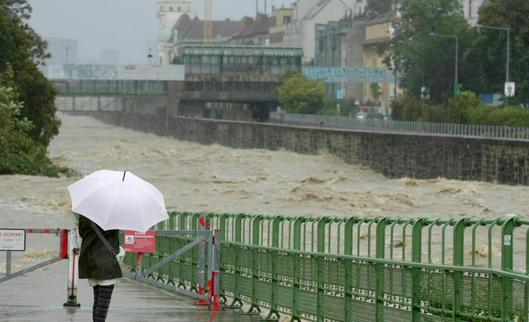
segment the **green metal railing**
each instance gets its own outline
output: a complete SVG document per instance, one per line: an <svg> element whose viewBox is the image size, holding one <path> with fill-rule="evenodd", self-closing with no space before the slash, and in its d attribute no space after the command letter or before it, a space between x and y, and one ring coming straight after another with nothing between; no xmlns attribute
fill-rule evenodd
<svg viewBox="0 0 529 322"><path fill-rule="evenodd" d="M175 230L198 229L198 221L201 215L206 216L212 229L218 229L222 238L221 291L228 305L275 319L284 314L291 316L293 320L338 321L529 321L529 255L529 221L513 216L497 219L475 219L471 218L443 219L420 218L416 219L371 218L297 217L237 214L171 213L169 220L158 225L157 229ZM198 283L198 250L193 250L156 273L151 277L173 285L195 290ZM144 262L146 268L192 240L193 236L183 238L158 237L158 253L146 256ZM131 256L128 263L134 264Z"/></svg>
<svg viewBox="0 0 529 322"><path fill-rule="evenodd" d="M60 96L167 96L167 81L145 80L108 80L70 79L65 80L53 80L54 85L58 91Z"/></svg>

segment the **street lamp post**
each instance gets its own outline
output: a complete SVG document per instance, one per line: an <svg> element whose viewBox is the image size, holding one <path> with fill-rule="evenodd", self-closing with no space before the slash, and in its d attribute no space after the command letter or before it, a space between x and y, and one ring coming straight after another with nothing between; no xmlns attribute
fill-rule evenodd
<svg viewBox="0 0 529 322"><path fill-rule="evenodd" d="M482 25L477 25L479 29L480 28L489 29L493 30L506 31L507 33L506 56L506 82L509 82L510 78L510 28L508 27L501 27Z"/></svg>
<svg viewBox="0 0 529 322"><path fill-rule="evenodd" d="M454 35L442 34L432 32L428 35L433 36L451 38L455 39L455 61L454 90L454 97L457 92L458 88L458 49L459 45L458 36Z"/></svg>
<svg viewBox="0 0 529 322"><path fill-rule="evenodd" d="M149 48L148 54L147 56L149 64L150 65L152 65L152 58L153 56L151 52L151 48Z"/></svg>

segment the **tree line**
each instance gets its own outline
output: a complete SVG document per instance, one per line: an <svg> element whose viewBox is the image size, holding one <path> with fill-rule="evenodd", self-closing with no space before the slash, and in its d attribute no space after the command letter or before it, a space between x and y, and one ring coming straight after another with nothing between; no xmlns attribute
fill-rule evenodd
<svg viewBox="0 0 529 322"><path fill-rule="evenodd" d="M390 42L378 46L379 54L384 56L386 65L397 70L399 86L406 93L393 103L392 114L393 119L504 125L513 124L529 127L529 36L529 0L489 0L479 10L479 19L476 25L470 25L465 18L460 0L369 0L365 14L372 18L383 15L397 8L399 13L392 23L393 34ZM305 79L300 75L287 74L278 92L281 104L288 111L303 113L320 113L325 110L324 95L324 84ZM482 103L476 96L483 93L503 93L505 81L516 82L515 97L503 99L503 106L493 107ZM456 73L456 42L457 46L457 78ZM507 66L507 50L509 50L509 63ZM463 97L455 98L463 93Z"/></svg>
<svg viewBox="0 0 529 322"><path fill-rule="evenodd" d="M47 155L47 147L54 136L58 134L60 122L56 116L55 97L57 93L53 86L38 69L38 65L44 62L49 56L46 52L46 43L28 24L31 12L31 6L24 0L0 0L0 174L11 174L15 173L56 176L69 171L54 165Z"/></svg>

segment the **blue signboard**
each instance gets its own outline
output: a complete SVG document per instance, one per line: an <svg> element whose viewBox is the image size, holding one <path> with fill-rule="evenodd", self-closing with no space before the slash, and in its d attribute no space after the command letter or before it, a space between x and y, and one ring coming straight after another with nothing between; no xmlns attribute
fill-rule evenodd
<svg viewBox="0 0 529 322"><path fill-rule="evenodd" d="M394 81L392 72L385 68L380 68L344 67L306 67L302 69L305 76L310 79L333 83L391 83Z"/></svg>
<svg viewBox="0 0 529 322"><path fill-rule="evenodd" d="M344 99L345 95L345 91L342 89L340 89L336 91L336 99L341 100L339 99Z"/></svg>

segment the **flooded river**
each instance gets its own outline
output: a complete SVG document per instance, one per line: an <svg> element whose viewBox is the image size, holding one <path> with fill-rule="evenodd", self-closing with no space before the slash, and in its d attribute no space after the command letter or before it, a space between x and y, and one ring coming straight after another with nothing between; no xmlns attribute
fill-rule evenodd
<svg viewBox="0 0 529 322"><path fill-rule="evenodd" d="M58 164L72 168L85 175L99 169L128 170L154 184L164 193L167 207L182 211L235 212L316 216L326 215L335 216L447 217L458 217L465 215L479 218L504 216L512 213L528 217L528 205L529 187L441 179L421 180L407 178L389 179L362 166L349 164L329 154L303 155L285 151L245 150L228 148L217 145L203 145L112 126L89 117L61 115L62 125L60 133L52 142L48 153ZM65 187L79 178L53 178L10 175L0 177L0 227L69 227L74 225L69 198Z"/></svg>
<svg viewBox="0 0 529 322"><path fill-rule="evenodd" d="M238 212L317 216L321 215L346 216L453 217L464 215L479 217L494 217L512 213L527 216L529 212L528 205L529 187L500 185L492 183L474 182L439 179L425 180L407 179L389 179L362 166L348 164L330 154L302 155L286 151L244 150L228 148L217 145L202 145L111 126L89 117L61 115L62 123L61 132L50 144L49 153L56 163L73 168L84 175L99 169L128 170L151 182L164 193L167 206L177 210L223 212ZM66 186L79 178L51 178L11 175L0 177L0 205L43 212L68 214L70 207Z"/></svg>

